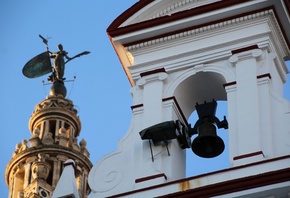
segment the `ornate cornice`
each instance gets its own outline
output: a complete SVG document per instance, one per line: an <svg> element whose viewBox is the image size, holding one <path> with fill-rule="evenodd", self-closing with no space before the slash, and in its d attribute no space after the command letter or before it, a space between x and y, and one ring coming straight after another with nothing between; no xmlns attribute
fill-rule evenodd
<svg viewBox="0 0 290 198"><path fill-rule="evenodd" d="M44 144L37 147L30 147L16 154L11 160L9 164L13 164L13 163L21 161L25 162L25 160L31 157L36 156L41 152L41 153L45 153L49 155L50 158L58 155L61 154L67 157L68 158L75 159L83 162L89 166L93 165L92 164L89 159L88 157L84 156L82 152L74 149L73 148L59 145L55 144L47 145L45 145Z"/></svg>
<svg viewBox="0 0 290 198"><path fill-rule="evenodd" d="M10 161L7 165L5 175L6 182L9 186L10 177L16 172L18 168L20 168L27 163L27 159L30 159L31 164L34 160L38 160L36 156L40 153L45 154L47 155L47 159L50 160L56 157L60 154L66 157L65 158L64 160L68 159L72 159L78 162L81 167L85 167L85 169L90 170L92 166L92 164L89 159L89 158L84 155L81 151L76 151L75 149L58 145L52 144L54 145L42 145L37 147L33 147L27 148L24 150L16 154Z"/></svg>
<svg viewBox="0 0 290 198"><path fill-rule="evenodd" d="M203 33L203 34L210 31L223 28L242 23L248 21L255 20L267 16L271 18L274 24L276 31L278 31L279 37L284 46L287 46L286 42L283 38L283 34L280 29L273 10L271 9L267 9L269 10L264 10L259 12L253 13L246 15L233 18L223 21L214 22L205 26L193 27L193 29L187 30L169 35L164 36L157 38L147 40L139 43L126 46L126 50L133 52L140 49L158 44L165 43L165 42L177 40L181 38L184 38Z"/></svg>

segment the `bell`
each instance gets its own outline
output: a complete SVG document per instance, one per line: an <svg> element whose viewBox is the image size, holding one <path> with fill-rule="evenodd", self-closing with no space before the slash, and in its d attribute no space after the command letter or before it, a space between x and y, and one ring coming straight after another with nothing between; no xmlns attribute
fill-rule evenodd
<svg viewBox="0 0 290 198"><path fill-rule="evenodd" d="M214 124L209 122L206 120L205 122L201 124L198 128L198 137L195 138L192 143L192 151L197 155L204 158L212 158L217 156L221 154L224 150L225 146L223 141L216 133L216 128Z"/></svg>

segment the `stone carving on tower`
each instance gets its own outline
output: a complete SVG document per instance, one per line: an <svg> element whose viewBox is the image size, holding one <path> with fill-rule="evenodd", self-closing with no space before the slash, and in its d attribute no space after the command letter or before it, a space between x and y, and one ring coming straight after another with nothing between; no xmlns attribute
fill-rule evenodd
<svg viewBox="0 0 290 198"><path fill-rule="evenodd" d="M64 165L67 160L73 160L75 164L75 182L79 193L79 197L84 198L88 196L90 189L87 182L89 170L91 169L92 165L89 159L90 155L86 147L86 142L83 138L78 145L78 139L81 129L81 122L76 109L72 101L66 98L66 88L64 84L64 67L67 62L75 58L90 53L86 51L71 58L67 56L61 44L58 46L59 51L55 53L51 53L47 46L47 51L35 57L26 63L23 69L23 74L29 78L35 78L52 72L48 78L53 84L47 97L42 101L36 105L29 121L29 129L31 133L31 138L27 140L23 139L21 143L16 144L16 148L11 159L6 168L5 176L6 182L9 188L9 198L30 198L51 197L58 183L60 177L64 169ZM55 60L52 68L50 58ZM48 41L40 35L46 45ZM68 59L65 63L64 58Z"/></svg>

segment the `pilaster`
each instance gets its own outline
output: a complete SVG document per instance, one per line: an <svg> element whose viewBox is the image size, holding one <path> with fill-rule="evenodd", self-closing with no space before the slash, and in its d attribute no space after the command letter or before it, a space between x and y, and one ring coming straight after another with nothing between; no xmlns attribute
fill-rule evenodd
<svg viewBox="0 0 290 198"><path fill-rule="evenodd" d="M234 137L235 141L228 140L233 143L236 142L236 145L230 144L230 146L234 146L236 148L231 148L228 150L235 150L234 156L229 156L234 160L233 163L235 165L240 165L246 163L253 162L258 160L262 160L264 157L261 146L261 138L259 110L259 94L257 80L257 72L258 62L262 57L262 50L258 49L251 50L245 51L232 55L229 60L231 64L235 67L236 75L236 97L228 98L230 118L234 115L235 120L232 119L230 125L231 125L231 129L235 129L235 131L231 130L230 133L234 133L230 137ZM231 100L235 98L235 102ZM234 105L232 104L237 103ZM232 112L237 111L234 113Z"/></svg>
<svg viewBox="0 0 290 198"><path fill-rule="evenodd" d="M261 134L261 147L265 158L270 158L274 157L273 138L274 133L273 128L273 114L272 109L273 107L271 101L271 76L269 73L267 74L257 76L258 85L259 91L259 115L260 121L259 119Z"/></svg>
<svg viewBox="0 0 290 198"><path fill-rule="evenodd" d="M138 117L143 119L139 121L141 125L140 130L153 125L161 122L163 118L162 105L162 99L164 83L168 75L164 72L149 72L151 73L146 73L137 81L137 85L141 90L142 88L143 108L142 117ZM140 168L137 178L141 178L158 174L162 171L162 159L161 157L166 150L166 148L160 144L159 146L150 145L148 141L142 141L139 135L135 136L139 140L136 140L136 144L141 144L141 149L137 152L140 152L139 158L139 162ZM153 180L144 182L139 182L135 184L137 188L143 187L149 183L150 185L155 184L161 181L154 179ZM153 152L154 162L152 162L152 154ZM150 152L152 148L152 153Z"/></svg>
<svg viewBox="0 0 290 198"><path fill-rule="evenodd" d="M228 136L229 134L229 157L230 165L233 166L234 166L234 161L233 159L234 157L239 155L239 151L237 146L239 143L239 139L237 135L238 131L238 126L236 121L237 113L236 106L237 108L237 88L236 81L228 83L225 85L224 86L227 93L228 109L228 117L229 127L228 132L229 130Z"/></svg>
<svg viewBox="0 0 290 198"><path fill-rule="evenodd" d="M162 101L164 82L168 76L165 72L157 72L159 73L154 73L150 75L146 75L137 81L137 86L139 86L139 88L143 89L143 104L144 108L143 115L143 126L144 128L160 122L162 121Z"/></svg>

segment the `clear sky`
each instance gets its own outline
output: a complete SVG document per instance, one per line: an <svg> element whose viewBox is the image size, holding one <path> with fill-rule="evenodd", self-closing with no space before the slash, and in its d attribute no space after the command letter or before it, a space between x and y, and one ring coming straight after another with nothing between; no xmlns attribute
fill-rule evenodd
<svg viewBox="0 0 290 198"><path fill-rule="evenodd" d="M71 57L85 50L92 51L89 55L76 59L66 65L65 77L70 80L76 75L76 81L66 83L69 99L73 100L79 111L79 115L82 122L82 130L78 140L83 138L87 141L88 149L91 154L91 160L94 165L102 156L117 149L117 142L126 132L130 125L132 99L130 93L130 84L115 53L106 33L106 29L113 20L120 14L136 2L138 0L76 0L72 1L64 0L43 1L37 0L22 1L16 0L1 0L0 5L0 66L2 75L0 79L1 95L0 109L2 110L0 117L1 140L0 149L1 155L0 168L2 176L0 180L0 198L7 197L8 191L4 177L5 169L15 149L15 145L25 139L29 139L31 135L28 129L28 122L36 104L44 100L48 93L50 85L43 85L42 80L46 81L48 75L33 79L28 79L22 75L22 69L26 62L38 54L44 52L46 47L38 36L40 34L49 38L49 51L57 51L57 46L60 42ZM188 149L188 159L187 174L190 176L214 170L228 167L227 150L219 157L209 160L196 157ZM290 82L285 87L285 96L290 99ZM226 109L218 105L218 109L222 108L219 118L226 114ZM226 142L227 131L219 132ZM194 118L190 123L194 124Z"/></svg>

